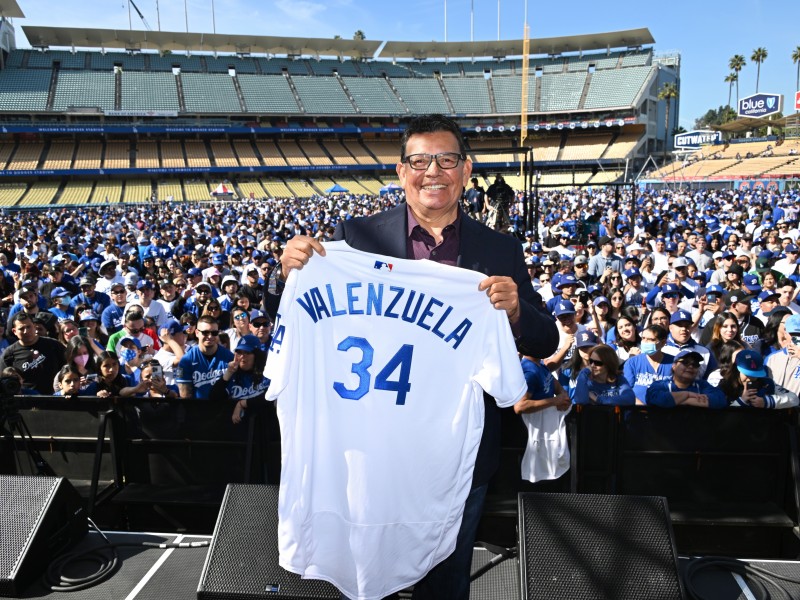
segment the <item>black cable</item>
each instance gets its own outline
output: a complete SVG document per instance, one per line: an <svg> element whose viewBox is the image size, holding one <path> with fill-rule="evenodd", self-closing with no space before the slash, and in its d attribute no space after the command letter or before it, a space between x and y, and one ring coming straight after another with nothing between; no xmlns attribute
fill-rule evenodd
<svg viewBox="0 0 800 600"><path fill-rule="evenodd" d="M756 566L746 562L726 557L710 556L692 559L687 566L684 576L685 589L693 600L710 600L707 596L702 595L695 587L694 580L698 573L704 570L716 569L747 577L748 584L754 588L761 600L771 600L773 597L769 590L769 585L778 592L777 598L793 600L794 596L781 584L780 580L800 585L800 579L790 577L770 571L760 566Z"/></svg>
<svg viewBox="0 0 800 600"><path fill-rule="evenodd" d="M86 550L67 553L63 554L55 559L48 568L43 577L44 585L48 590L56 592L70 592L82 590L96 585L110 578L122 564L117 551L118 547L139 547L165 549L176 548L196 548L209 546L209 541L191 542L167 542L163 543L151 542L120 542L112 543L90 518L89 525L106 541L104 545ZM98 569L89 575L77 578L67 577L64 573L68 566L75 563L88 563L95 563Z"/></svg>

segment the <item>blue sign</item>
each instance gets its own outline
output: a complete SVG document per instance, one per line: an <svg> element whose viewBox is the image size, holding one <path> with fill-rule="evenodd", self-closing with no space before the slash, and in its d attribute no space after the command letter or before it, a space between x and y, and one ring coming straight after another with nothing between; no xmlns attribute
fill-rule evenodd
<svg viewBox="0 0 800 600"><path fill-rule="evenodd" d="M783 94L758 93L739 100L737 116L741 117L762 118L770 116L782 112L783 106Z"/></svg>
<svg viewBox="0 0 800 600"><path fill-rule="evenodd" d="M722 133L717 131L705 130L697 130L674 135L674 145L676 148L695 149L699 149L702 144L711 144L722 140Z"/></svg>

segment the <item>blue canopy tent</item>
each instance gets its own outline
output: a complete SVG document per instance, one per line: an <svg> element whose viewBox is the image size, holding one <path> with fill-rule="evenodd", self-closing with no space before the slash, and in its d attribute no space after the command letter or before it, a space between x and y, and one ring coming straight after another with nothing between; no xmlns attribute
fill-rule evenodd
<svg viewBox="0 0 800 600"><path fill-rule="evenodd" d="M395 183L391 183L379 189L380 196L390 193L395 193L403 189L401 186Z"/></svg>
<svg viewBox="0 0 800 600"><path fill-rule="evenodd" d="M344 193L348 192L348 190L342 186L338 184L334 184L334 185L326 190L324 191L327 193Z"/></svg>

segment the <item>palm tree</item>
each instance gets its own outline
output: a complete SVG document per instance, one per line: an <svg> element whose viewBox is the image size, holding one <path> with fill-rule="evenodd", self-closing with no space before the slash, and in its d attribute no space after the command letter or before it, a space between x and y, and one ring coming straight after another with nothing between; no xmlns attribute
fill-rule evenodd
<svg viewBox="0 0 800 600"><path fill-rule="evenodd" d="M667 143L669 132L669 120L670 116L671 100L678 98L679 94L677 86L674 82L665 82L659 91L657 96L659 100L666 100L665 115L664 141L663 152L664 164L666 164L667 156Z"/></svg>
<svg viewBox="0 0 800 600"><path fill-rule="evenodd" d="M735 73L731 73L726 76L724 81L729 84L729 94L727 106L730 108L731 106L731 99L733 86L734 82L738 82L738 75Z"/></svg>
<svg viewBox="0 0 800 600"><path fill-rule="evenodd" d="M729 61L729 68L735 73L737 77L736 81L737 99L737 108L738 110L739 98L739 92L738 77L740 72L746 64L745 57L737 54L732 57Z"/></svg>
<svg viewBox="0 0 800 600"><path fill-rule="evenodd" d="M797 63L797 67L796 84L795 89L800 91L800 46L797 46L793 52L791 56L793 63Z"/></svg>
<svg viewBox="0 0 800 600"><path fill-rule="evenodd" d="M768 55L767 49L760 47L753 51L753 53L751 56L751 60L758 65L757 75L756 90L757 94L759 89L760 69L762 63L764 62Z"/></svg>

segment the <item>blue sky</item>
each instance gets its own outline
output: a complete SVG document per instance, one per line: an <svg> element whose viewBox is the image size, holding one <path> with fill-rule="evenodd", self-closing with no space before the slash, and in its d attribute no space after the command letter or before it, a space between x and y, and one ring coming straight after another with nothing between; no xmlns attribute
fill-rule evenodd
<svg viewBox="0 0 800 600"><path fill-rule="evenodd" d="M785 113L793 111L796 69L790 58L793 50L800 45L800 14L796 0L727 0L677 0L667 3L618 0L611 2L576 0L569 2L527 1L527 12L532 38L571 35L645 27L654 35L656 52L678 51L682 56L680 114L680 124L691 130L695 119L710 109L728 103L728 86L724 82L729 58L735 54L745 55L748 64L740 75L740 96L755 93L757 67L749 59L755 47L766 47L769 56L761 67L760 91L785 94ZM369 40L441 41L445 39L445 0L213 0L217 33L316 37L351 36L357 30L361 29ZM17 0L27 17L16 21L17 28L24 24L100 28L129 28L127 0L96 1L76 0ZM447 41L470 40L470 6L474 6L474 40L498 39L498 0L447 0ZM157 13L155 0L134 0L153 29L157 29L159 13L162 30L185 31L184 1L180 0L159 0ZM501 39L522 39L526 0L501 0L499 25ZM212 0L187 0L190 31L212 31ZM16 37L19 47L29 46L20 29ZM133 29L143 28L138 16L132 12Z"/></svg>

